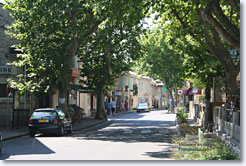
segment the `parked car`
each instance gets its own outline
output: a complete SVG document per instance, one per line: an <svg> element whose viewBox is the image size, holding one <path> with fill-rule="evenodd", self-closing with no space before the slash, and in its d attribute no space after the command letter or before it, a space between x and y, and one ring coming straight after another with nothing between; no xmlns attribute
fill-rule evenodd
<svg viewBox="0 0 246 166"><path fill-rule="evenodd" d="M60 135L58 136L62 136L64 135L64 131L66 131L70 133L72 132L72 121L70 116L60 109L56 108L41 108L35 110L32 115L29 122L29 132L31 137L33 137L38 133L44 133L42 134L50 133L50 134L54 133Z"/></svg>
<svg viewBox="0 0 246 166"><path fill-rule="evenodd" d="M68 110L70 115L72 119L72 121L73 123L77 121L81 122L81 121L86 115L84 109L75 104L71 104L70 106L69 104Z"/></svg>
<svg viewBox="0 0 246 166"><path fill-rule="evenodd" d="M0 155L2 151L2 137L0 132Z"/></svg>
<svg viewBox="0 0 246 166"><path fill-rule="evenodd" d="M140 111L149 112L149 108L147 103L142 103L138 104L138 106L136 108L137 112L142 112Z"/></svg>

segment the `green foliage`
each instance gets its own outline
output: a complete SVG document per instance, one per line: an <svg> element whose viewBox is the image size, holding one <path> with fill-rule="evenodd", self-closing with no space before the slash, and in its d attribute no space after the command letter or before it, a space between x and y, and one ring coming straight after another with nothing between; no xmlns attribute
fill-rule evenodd
<svg viewBox="0 0 246 166"><path fill-rule="evenodd" d="M187 122L188 114L183 110L185 109L178 109L177 112L177 117L182 120L180 121L183 123Z"/></svg>
<svg viewBox="0 0 246 166"><path fill-rule="evenodd" d="M12 36L21 41L21 45L19 46L23 51L24 55L19 55L18 61L13 63L15 65L19 67L25 66L28 74L26 80L22 77L17 82L11 79L12 87L18 89L22 94L27 93L32 93L38 95L45 93L53 93L55 88L63 88L64 84L68 83L71 77L71 73L72 61L78 47L79 41L84 40L97 31L99 25L109 17L105 12L110 7L115 8L115 6L105 5L109 1L101 1L97 0L93 1L81 1L63 0L59 1L45 0L41 1L37 0L32 1L24 0L17 0L13 1L7 1L5 8L9 9L15 21L13 23L9 32Z"/></svg>
<svg viewBox="0 0 246 166"><path fill-rule="evenodd" d="M170 104L166 104L168 105L165 105L165 109L168 110L170 108Z"/></svg>
<svg viewBox="0 0 246 166"><path fill-rule="evenodd" d="M204 158L207 160L238 160L239 158L239 156L233 151L229 148L227 144L223 143L224 142L217 141L214 145L214 151L213 149L211 153L207 153L209 154Z"/></svg>
<svg viewBox="0 0 246 166"><path fill-rule="evenodd" d="M176 52L172 45L169 43L167 41L170 36L166 33L164 28L160 26L154 29L150 32L148 33L140 39L143 49L141 58L137 63L134 69L139 72L138 73L147 75L155 79L158 79L164 81L164 82L166 89L172 88L173 86L177 84L181 84L183 80L183 74L184 76L182 61L183 61L180 53Z"/></svg>
<svg viewBox="0 0 246 166"><path fill-rule="evenodd" d="M144 18L143 12L144 6L144 2L140 0L136 1L131 0L125 1L118 1L114 0L109 3L101 4L109 9L105 12L107 19L100 24L100 28L92 35L88 38L80 41L80 45L78 53L81 62L83 62L83 67L81 70L81 76L87 78L87 81L83 82L89 86L89 87L97 91L101 90L105 85L107 90L112 85L115 83L115 79L121 75L124 71L129 71L134 61L139 57L140 49L141 48L137 38L142 32L140 25L140 21Z"/></svg>
<svg viewBox="0 0 246 166"><path fill-rule="evenodd" d="M230 149L226 143L219 141L214 140L213 146L205 145L207 144L196 146L184 146L181 148L188 149L195 149L191 151L186 150L182 150L176 153L175 153L173 157L178 160L238 160L240 159L238 155L231 149Z"/></svg>
<svg viewBox="0 0 246 166"><path fill-rule="evenodd" d="M58 1L46 0L42 1L36 0L32 1L26 0L17 0L13 1L7 1L7 5L4 7L10 10L11 14L15 21L14 21L9 32L12 36L21 41L21 45L19 46L22 50L24 54L19 56L18 61L13 64L19 67L26 66L27 75L27 79L21 78L16 82L11 79L12 87L18 89L22 94L27 93L32 93L38 95L44 93L53 93L55 88L61 86L64 82L68 82L71 77L71 63L72 55L69 50L73 42L73 37L85 37L85 33L94 22L90 20L91 18L91 7L97 7L89 1Z"/></svg>
<svg viewBox="0 0 246 166"><path fill-rule="evenodd" d="M157 18L162 21L159 22L167 30L170 35L168 42L171 43L175 50L183 55L184 61L185 79L189 80L194 83L194 86L201 88L210 88L211 79L209 78L224 75L225 78L224 72L229 73L227 77L232 77L231 80L235 80L235 76L233 76L233 72L239 72L239 62L236 66L231 64L232 60L228 52L232 47L235 48L240 49L240 2L231 3L230 1L221 0L217 1L199 1L191 0L193 1L175 0L161 0L159 1L152 1L153 13L158 13Z"/></svg>

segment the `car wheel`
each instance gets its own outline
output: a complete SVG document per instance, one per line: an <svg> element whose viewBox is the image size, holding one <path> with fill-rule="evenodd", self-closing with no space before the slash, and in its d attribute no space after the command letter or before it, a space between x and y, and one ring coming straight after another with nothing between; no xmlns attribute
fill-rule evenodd
<svg viewBox="0 0 246 166"><path fill-rule="evenodd" d="M63 136L64 134L64 127L63 126L59 126L58 130L58 134L59 136Z"/></svg>
<svg viewBox="0 0 246 166"><path fill-rule="evenodd" d="M35 137L35 132L31 132L29 133L30 137Z"/></svg>

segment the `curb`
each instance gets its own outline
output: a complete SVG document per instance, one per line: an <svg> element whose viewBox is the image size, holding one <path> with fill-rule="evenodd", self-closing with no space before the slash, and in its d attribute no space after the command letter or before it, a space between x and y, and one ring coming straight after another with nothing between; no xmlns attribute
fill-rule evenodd
<svg viewBox="0 0 246 166"><path fill-rule="evenodd" d="M73 130L74 131L84 131L82 130L86 131L97 127L105 123L105 124L110 122L110 120L106 120L108 121L104 121L94 124L88 126ZM6 141L22 137L30 135L29 134L29 132L25 133L18 135L6 138L3 138L2 140L3 142ZM134 111L130 111L128 112L124 112L116 114L114 117L124 114L130 113L134 113Z"/></svg>
<svg viewBox="0 0 246 166"><path fill-rule="evenodd" d="M103 123L110 122L108 121L104 121L94 124L92 124L92 125L77 129L73 130L74 131L79 131L93 129L91 128L96 127L103 124ZM19 135L14 136L2 139L3 142L6 141L22 137L27 136L29 135L29 131L28 133L24 133Z"/></svg>
<svg viewBox="0 0 246 166"><path fill-rule="evenodd" d="M6 138L3 138L2 140L3 142L6 141L18 138L22 137L27 136L30 134L28 133L24 133L26 134L22 134L10 137Z"/></svg>
<svg viewBox="0 0 246 166"><path fill-rule="evenodd" d="M73 129L73 131L87 131L92 129L95 128L99 127L101 125L105 124L110 123L111 120L106 120L108 121L104 121L100 122L84 127L76 129ZM5 138L2 140L3 142L6 141L22 137L30 135L29 134L29 132L28 132L18 135L6 138ZM122 112L118 113L111 118L113 118L123 114L132 113L134 113L134 111L129 111L127 112Z"/></svg>

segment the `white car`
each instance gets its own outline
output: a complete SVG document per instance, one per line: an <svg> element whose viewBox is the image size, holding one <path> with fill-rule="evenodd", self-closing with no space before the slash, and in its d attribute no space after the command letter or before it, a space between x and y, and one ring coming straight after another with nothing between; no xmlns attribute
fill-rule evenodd
<svg viewBox="0 0 246 166"><path fill-rule="evenodd" d="M138 106L136 108L137 112L141 112L141 111L145 112L149 112L149 108L147 103L142 103L138 104Z"/></svg>

